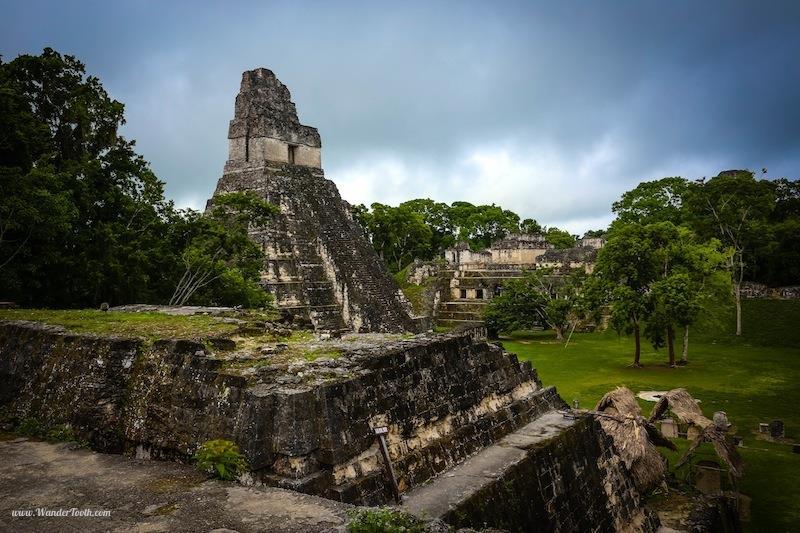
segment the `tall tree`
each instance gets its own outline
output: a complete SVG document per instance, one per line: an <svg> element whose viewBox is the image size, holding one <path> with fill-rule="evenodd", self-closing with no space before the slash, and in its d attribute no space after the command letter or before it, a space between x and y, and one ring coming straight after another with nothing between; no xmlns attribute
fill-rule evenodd
<svg viewBox="0 0 800 533"><path fill-rule="evenodd" d="M397 272L401 270L416 258L428 256L431 245L432 231L425 223L421 215L407 206L394 207L378 203L373 203L370 212L363 216L373 246L387 263L393 272Z"/></svg>
<svg viewBox="0 0 800 533"><path fill-rule="evenodd" d="M183 305L199 294L205 302L220 305L242 305L246 307L263 307L269 300L268 295L254 282L263 267L264 255L260 247L249 238L248 231L251 227L264 227L280 209L250 193L242 192L233 192L215 196L210 212L205 216L194 217L192 229L194 234L183 250L182 259L185 269L177 283L170 299L169 305Z"/></svg>
<svg viewBox="0 0 800 533"><path fill-rule="evenodd" d="M546 229L545 238L547 242L557 249L564 249L574 247L576 243L576 238L567 231L566 230L562 230L556 227L550 227Z"/></svg>
<svg viewBox="0 0 800 533"><path fill-rule="evenodd" d="M425 224L431 229L431 237L429 251L429 256L424 259L429 259L438 256L446 249L454 245L456 241L456 229L453 221L450 215L450 206L441 202L436 202L430 199L415 199L401 203L399 208L407 208L411 211L420 215Z"/></svg>
<svg viewBox="0 0 800 533"><path fill-rule="evenodd" d="M221 233L212 220L191 211L179 212L164 197L164 185L154 174L145 160L134 151L134 143L121 137L118 130L124 122L123 105L109 96L98 79L86 74L84 65L76 58L46 48L40 56L22 55L7 64L0 61L0 248L0 296L27 305L67 307L92 306L101 303L166 302L185 270L183 261L187 256L187 248L202 239L213 240ZM216 301L243 288L252 289L258 274L253 261L239 264L205 288L205 297Z"/></svg>
<svg viewBox="0 0 800 533"><path fill-rule="evenodd" d="M456 230L457 240L462 241L467 241L473 249L485 249L494 241L504 237L508 234L518 231L520 221L519 216L515 213L495 205L476 205L466 202L452 202L450 210L450 218Z"/></svg>
<svg viewBox="0 0 800 533"><path fill-rule="evenodd" d="M110 98L97 78L85 74L84 65L72 56L63 56L49 48L39 56L22 55L11 62L0 64L0 104L4 134L0 143L0 177L4 193L0 199L0 262L2 269L0 292L23 303L65 306L92 305L102 301L121 301L152 297L150 280L162 277L162 254L170 252L157 245L173 210L171 203L163 199L163 185L151 172L146 162L133 151L133 143L122 138L117 131L124 122L122 104Z"/></svg>
<svg viewBox="0 0 800 533"><path fill-rule="evenodd" d="M612 326L620 333L633 334L635 342L633 366L640 366L642 325L648 313L648 296L649 286L659 273L659 265L653 255L653 244L648 231L640 224L628 224L612 228L606 245L600 250L593 274L605 289L605 300L610 307Z"/></svg>
<svg viewBox="0 0 800 533"><path fill-rule="evenodd" d="M525 234L539 234L543 232L543 228L535 219L527 218L519 222L519 232Z"/></svg>
<svg viewBox="0 0 800 533"><path fill-rule="evenodd" d="M619 201L613 203L612 210L617 216L614 224L628 224L635 223L643 225L659 222L671 222L676 225L681 223L683 219L683 206L689 185L686 179L679 177L667 177L661 179L642 182L633 189L624 193Z"/></svg>
<svg viewBox="0 0 800 533"><path fill-rule="evenodd" d="M701 234L714 235L732 250L728 264L731 274L733 295L736 309L736 336L742 336L742 319L741 290L749 258L756 244L763 237L767 220L775 206L775 192L773 184L766 180L757 180L751 171L726 171L707 181L703 180L692 183L687 195L692 224Z"/></svg>

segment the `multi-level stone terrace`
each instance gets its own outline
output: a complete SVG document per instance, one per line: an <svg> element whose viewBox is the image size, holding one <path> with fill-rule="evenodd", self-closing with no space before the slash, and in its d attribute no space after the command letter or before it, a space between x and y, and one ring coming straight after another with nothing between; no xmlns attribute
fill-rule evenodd
<svg viewBox="0 0 800 533"><path fill-rule="evenodd" d="M511 234L492 243L486 250L472 251L468 244L462 242L444 252L445 265L432 273L427 271L427 275L421 278L436 276L446 281L446 286L441 282L436 304L432 310L438 325L451 326L481 324L483 310L490 300L502 292L504 284L510 280L520 278L524 271L544 268L551 269L557 274L566 272L571 269L582 268L591 273L599 249L605 244L601 237L585 237L579 240L577 246L564 249L555 249L541 234ZM427 269L429 264L410 269L409 276L417 276L418 268Z"/></svg>

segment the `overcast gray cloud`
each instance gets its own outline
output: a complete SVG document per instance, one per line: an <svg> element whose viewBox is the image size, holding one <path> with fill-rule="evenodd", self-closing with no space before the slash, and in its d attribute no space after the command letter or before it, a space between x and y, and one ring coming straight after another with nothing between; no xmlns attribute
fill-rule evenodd
<svg viewBox="0 0 800 533"><path fill-rule="evenodd" d="M179 205L202 206L220 176L227 152L226 132L242 70L266 66L290 87L303 122L319 128L323 141L323 166L348 201L395 203L417 197L499 204L544 223L564 226L576 232L608 223L611 203L638 181L670 175L710 176L725 168L769 168L769 175L797 178L800 167L800 3L796 2L401 2L27 2L5 3L0 28L0 50L7 61L20 53L38 53L45 45L78 56L126 108L126 135L134 140Z"/></svg>

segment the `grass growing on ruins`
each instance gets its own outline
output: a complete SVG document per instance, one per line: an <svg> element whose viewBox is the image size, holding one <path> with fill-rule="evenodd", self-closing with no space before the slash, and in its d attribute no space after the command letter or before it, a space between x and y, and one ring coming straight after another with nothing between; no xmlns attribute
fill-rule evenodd
<svg viewBox="0 0 800 533"><path fill-rule="evenodd" d="M551 332L519 333L503 340L504 346L524 360L532 361L545 385L556 385L561 396L568 402L578 399L582 408L592 408L604 393L619 385L626 386L636 393L641 390L665 390L683 386L700 401L702 409L709 418L718 410L725 411L735 426L735 431L744 438L744 446L740 451L747 464L741 490L744 494L753 495L752 519L747 526L750 531L791 530L800 520L800 454L793 454L789 442L800 441L800 340L797 326L800 322L800 301L745 301L744 339L736 339L726 334L723 326L696 332L690 342L689 365L673 369L668 368L666 350L655 351L643 342L642 369L631 368L633 340L611 332L575 334L567 347L554 341ZM774 443L761 439L758 433L758 423L780 418L785 422L787 443ZM653 404L639 400L644 412L648 415ZM668 456L674 465L678 454Z"/></svg>
<svg viewBox="0 0 800 533"><path fill-rule="evenodd" d="M75 333L86 333L127 337L140 337L150 339L177 337L188 338L200 338L231 335L237 329L237 325L223 322L217 318L205 315L177 316L151 312L130 313L126 312L105 312L98 310L57 310L35 309L1 309L0 320L27 320L62 326Z"/></svg>
<svg viewBox="0 0 800 533"><path fill-rule="evenodd" d="M423 315L427 312L425 304L425 293L431 285L436 283L435 278L428 278L420 285L415 284L407 281L408 272L412 265L407 265L406 267L395 274L393 276L399 287L411 305L414 313L418 315Z"/></svg>
<svg viewBox="0 0 800 533"><path fill-rule="evenodd" d="M305 350L303 350L297 355L308 362L323 358L330 359L335 359L341 356L343 352L341 349L330 347L316 347Z"/></svg>

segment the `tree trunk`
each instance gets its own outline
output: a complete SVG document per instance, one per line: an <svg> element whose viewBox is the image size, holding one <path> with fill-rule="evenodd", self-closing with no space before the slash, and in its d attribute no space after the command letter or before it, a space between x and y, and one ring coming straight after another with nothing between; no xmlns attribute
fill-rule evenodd
<svg viewBox="0 0 800 533"><path fill-rule="evenodd" d="M556 340L561 341L563 340L563 333L562 328L558 327L554 327L555 332L556 336Z"/></svg>
<svg viewBox="0 0 800 533"><path fill-rule="evenodd" d="M667 329L667 340L669 360L669 367L675 367L675 362L674 339L674 329L671 325Z"/></svg>
<svg viewBox="0 0 800 533"><path fill-rule="evenodd" d="M634 325L635 348L634 359L634 366L637 367L641 366L640 363L641 346L640 331L638 323Z"/></svg>
<svg viewBox="0 0 800 533"><path fill-rule="evenodd" d="M745 267L741 250L738 255L738 275L734 280L733 287L736 310L736 336L742 336L742 319L741 296L741 286L743 281L744 267Z"/></svg>
<svg viewBox="0 0 800 533"><path fill-rule="evenodd" d="M741 296L741 287L738 283L734 285L734 292L736 311L736 336L742 336L742 319Z"/></svg>
<svg viewBox="0 0 800 533"><path fill-rule="evenodd" d="M684 330L683 345L682 355L682 359L681 359L684 364L688 363L688 353L689 331L689 325L686 325Z"/></svg>

